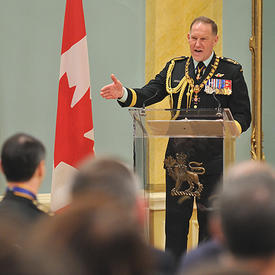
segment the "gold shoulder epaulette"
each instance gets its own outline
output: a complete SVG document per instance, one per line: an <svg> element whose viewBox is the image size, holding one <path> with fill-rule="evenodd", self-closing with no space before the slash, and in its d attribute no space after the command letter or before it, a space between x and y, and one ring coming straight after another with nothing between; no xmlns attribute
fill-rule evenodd
<svg viewBox="0 0 275 275"><path fill-rule="evenodd" d="M176 57L170 60L173 61L184 60L188 58L187 56L182 56L180 57Z"/></svg>
<svg viewBox="0 0 275 275"><path fill-rule="evenodd" d="M227 61L234 64L239 65L240 65L238 62L230 58L225 57L221 57L222 60Z"/></svg>

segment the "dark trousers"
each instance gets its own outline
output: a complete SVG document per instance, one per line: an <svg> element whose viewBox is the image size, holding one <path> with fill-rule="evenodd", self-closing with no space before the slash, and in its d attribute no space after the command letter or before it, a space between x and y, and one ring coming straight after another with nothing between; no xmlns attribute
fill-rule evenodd
<svg viewBox="0 0 275 275"><path fill-rule="evenodd" d="M213 139L208 143L212 146L204 147L200 142L200 146L196 146L200 140L196 139L194 144L190 140L182 139L176 139L175 142L171 139L168 144L166 156L173 155L174 157L176 153L182 152L187 153L189 161L198 161L203 162L206 171L204 175L199 175L199 181L204 187L200 197L197 201L197 213L199 228L199 242L209 239L209 236L207 228L209 211L211 202L209 199L216 189L217 188L217 184L221 177L223 167L222 156L222 141L219 139ZM181 201L181 196L172 196L171 191L175 186L175 180L166 173L166 221L165 225L166 241L166 249L173 253L176 258L178 258L186 251L187 245L187 237L189 230L189 221L192 215L194 197L189 197L183 201ZM211 147L215 146L213 158L209 158L209 149L211 152ZM183 183L182 190L184 190L188 187L187 183ZM202 150L198 150L201 148L207 149L207 154ZM207 141L203 138L203 145ZM187 143L189 147L185 147Z"/></svg>

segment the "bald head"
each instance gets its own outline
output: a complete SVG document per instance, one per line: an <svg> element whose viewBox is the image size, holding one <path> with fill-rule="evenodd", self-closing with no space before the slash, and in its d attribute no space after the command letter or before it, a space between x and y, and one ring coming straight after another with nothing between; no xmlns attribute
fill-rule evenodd
<svg viewBox="0 0 275 275"><path fill-rule="evenodd" d="M135 206L138 193L138 181L134 173L127 165L120 161L114 158L104 157L95 157L90 159L89 159L80 167L79 172L75 179L73 186L72 193L74 197L90 192L99 192L104 193L110 195L114 197L127 207L131 208Z"/></svg>
<svg viewBox="0 0 275 275"><path fill-rule="evenodd" d="M240 164L228 170L224 178L223 185L223 191L220 198L220 209L222 225L227 243L233 254L243 257L254 257L272 255L275 251L275 187L275 174L273 169L268 165L262 162L252 161L248 161ZM265 236L263 239L259 236Z"/></svg>
<svg viewBox="0 0 275 275"><path fill-rule="evenodd" d="M274 174L274 171L272 167L266 163L262 161L255 161L249 160L251 161L246 161L232 167L227 171L226 176L226 180L228 180L236 178L240 178L248 176L251 174L257 174L262 172L270 174Z"/></svg>

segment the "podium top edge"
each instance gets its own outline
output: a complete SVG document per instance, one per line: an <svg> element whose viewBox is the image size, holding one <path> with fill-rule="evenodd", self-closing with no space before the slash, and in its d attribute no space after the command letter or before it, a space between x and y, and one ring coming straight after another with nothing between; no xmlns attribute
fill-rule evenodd
<svg viewBox="0 0 275 275"><path fill-rule="evenodd" d="M141 108L135 107L128 107L127 109L130 111L134 110L141 111L141 110L146 111L185 111L194 112L209 111L213 111L218 109L216 108L200 108L196 109L190 108L187 109L183 108L179 109L163 108L147 108L149 107L144 108L140 107ZM222 108L222 111L230 111L230 109L228 108Z"/></svg>

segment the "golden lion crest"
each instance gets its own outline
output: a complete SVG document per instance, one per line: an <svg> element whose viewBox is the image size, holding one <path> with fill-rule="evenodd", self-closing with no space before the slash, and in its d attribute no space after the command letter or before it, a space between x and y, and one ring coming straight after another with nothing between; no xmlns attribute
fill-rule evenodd
<svg viewBox="0 0 275 275"><path fill-rule="evenodd" d="M183 153L176 153L176 159L169 155L164 161L165 168L167 171L168 175L174 179L176 183L175 182L175 187L171 191L171 196L191 196L200 198L200 195L203 189L203 185L199 181L199 175L205 174L205 168L202 167L202 163L197 162L193 161L187 164L187 155ZM183 191L180 190L181 186L183 182L187 182L189 184L189 188Z"/></svg>

